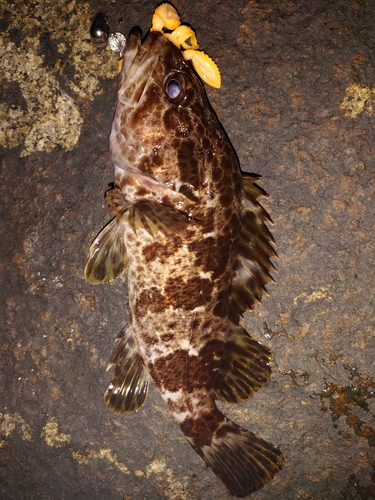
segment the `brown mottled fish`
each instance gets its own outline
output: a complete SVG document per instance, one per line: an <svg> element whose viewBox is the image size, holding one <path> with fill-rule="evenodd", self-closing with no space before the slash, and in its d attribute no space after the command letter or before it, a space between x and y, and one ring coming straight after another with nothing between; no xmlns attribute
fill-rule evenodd
<svg viewBox="0 0 375 500"><path fill-rule="evenodd" d="M110 140L111 154L115 167L114 188L107 192L106 200L114 217L93 242L85 271L86 280L94 284L112 280L127 270L129 297L129 322L119 335L110 360L115 369L105 394L105 402L117 413L133 412L144 404L151 378L190 444L234 496L243 497L265 485L281 467L284 458L279 450L252 432L239 426L224 416L215 405L216 398L229 404L244 401L270 378L271 351L251 338L239 324L242 314L260 300L271 277L273 266L270 259L275 255L272 236L264 223L271 220L257 200L266 193L255 184L256 176L241 173L236 155L208 102L202 83L176 47L157 32L150 32L142 44L140 32L132 32L127 41L115 115Z"/></svg>

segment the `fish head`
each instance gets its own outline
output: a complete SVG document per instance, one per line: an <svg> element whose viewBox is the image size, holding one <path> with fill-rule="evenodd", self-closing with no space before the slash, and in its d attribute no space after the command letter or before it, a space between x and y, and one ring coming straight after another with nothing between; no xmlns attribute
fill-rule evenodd
<svg viewBox="0 0 375 500"><path fill-rule="evenodd" d="M110 139L112 159L115 165L115 173L130 172L146 176L171 189L182 192L192 199L199 197L199 191L207 182L207 176L210 176L209 162L215 154L215 144L224 138L224 133L207 99L203 85L189 62L184 59L180 50L158 32L150 32L142 43L140 32L132 32L128 38L124 54L124 59L118 95L118 102Z"/></svg>

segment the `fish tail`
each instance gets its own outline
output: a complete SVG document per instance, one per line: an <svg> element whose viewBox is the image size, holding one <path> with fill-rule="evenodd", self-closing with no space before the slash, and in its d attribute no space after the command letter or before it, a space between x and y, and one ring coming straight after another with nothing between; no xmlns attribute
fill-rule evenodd
<svg viewBox="0 0 375 500"><path fill-rule="evenodd" d="M241 427L225 417L213 435L210 444L206 441L203 445L196 439L188 437L190 443L198 454L202 457L206 464L219 478L224 484L232 496L239 497L244 497L261 488L270 481L281 468L284 460L281 452L271 444L267 442L252 432Z"/></svg>

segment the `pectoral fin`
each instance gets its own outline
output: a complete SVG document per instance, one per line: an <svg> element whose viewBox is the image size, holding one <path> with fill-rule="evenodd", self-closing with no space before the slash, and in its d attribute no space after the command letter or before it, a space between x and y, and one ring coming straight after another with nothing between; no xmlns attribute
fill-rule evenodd
<svg viewBox="0 0 375 500"><path fill-rule="evenodd" d="M218 373L215 380L214 394L216 398L228 403L237 403L246 400L264 384L269 380L271 373L271 367L272 357L268 348L251 338L245 330L240 326L231 324L228 336Z"/></svg>
<svg viewBox="0 0 375 500"><path fill-rule="evenodd" d="M104 399L108 407L112 409L115 413L124 413L136 411L142 406L146 399L148 392L150 377L144 366L143 361L136 349L134 341L131 336L127 326L120 333L116 340L118 343L112 353L108 368L115 365L115 370L105 393Z"/></svg>
<svg viewBox="0 0 375 500"><path fill-rule="evenodd" d="M95 284L111 281L126 271L128 266L125 243L124 240L122 224L113 219L110 223L106 225L95 239L90 248L90 254L85 269L85 277L88 282Z"/></svg>
<svg viewBox="0 0 375 500"><path fill-rule="evenodd" d="M176 211L172 208L156 202L141 202L130 207L127 213L127 220L135 232L136 232L138 228L143 228L152 235L159 231L166 235L177 234L182 234L186 229L189 223L189 219L184 213Z"/></svg>

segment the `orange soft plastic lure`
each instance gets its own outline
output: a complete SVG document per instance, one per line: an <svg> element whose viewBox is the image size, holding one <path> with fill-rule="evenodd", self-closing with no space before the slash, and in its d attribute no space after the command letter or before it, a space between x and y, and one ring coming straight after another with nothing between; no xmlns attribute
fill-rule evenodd
<svg viewBox="0 0 375 500"><path fill-rule="evenodd" d="M152 20L152 26L150 31L158 31L162 33L164 37L171 41L174 45L183 50L181 51L183 56L186 60L191 60L194 68L203 81L215 88L220 88L221 84L221 77L219 69L215 62L204 52L198 49L199 45L196 38L195 32L188 26L181 23L178 13L172 5L164 3L156 8ZM165 33L164 28L173 32Z"/></svg>

